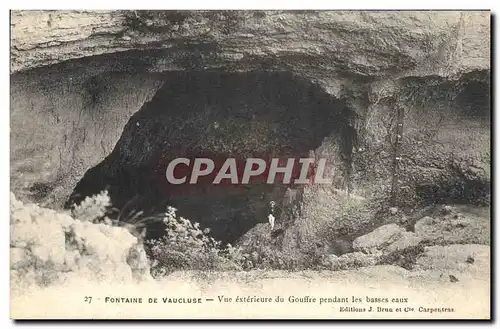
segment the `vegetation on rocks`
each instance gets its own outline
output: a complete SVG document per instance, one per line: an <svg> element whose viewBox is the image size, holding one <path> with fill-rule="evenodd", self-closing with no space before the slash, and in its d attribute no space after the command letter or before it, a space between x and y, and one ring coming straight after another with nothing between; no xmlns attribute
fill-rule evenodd
<svg viewBox="0 0 500 329"><path fill-rule="evenodd" d="M188 219L176 215L176 208L169 207L164 215L163 220L166 225L166 230L165 234L162 238L146 241L146 245L152 262L152 274L156 277L165 275L175 270L237 270L241 268L237 265L241 257L240 250L229 245L222 246L221 242L216 240L209 236L208 229L202 231L198 223L193 223Z"/></svg>
<svg viewBox="0 0 500 329"><path fill-rule="evenodd" d="M14 289L21 289L34 285L40 286L77 279L91 279L119 281L144 280L163 277L179 270L240 271L257 269L270 270L344 270L381 264L397 265L409 270L422 265L431 250L439 250L438 245L448 245L466 258L456 261L464 262L477 258L476 254L453 243L488 244L488 230L477 231L474 227L484 224L483 214L469 212L465 207L439 207L415 223L415 232L408 231L394 223L381 226L369 233L358 237L341 253L312 240L301 240L302 245L294 251L283 245L287 234L292 234L297 227L281 227L273 231L268 224L259 224L233 246L225 245L211 237L209 229L201 229L199 224L177 215L175 208L168 207L166 212L152 217L134 218L131 222L112 221L106 216L112 209L107 191L103 192L73 207L71 211L59 212L32 204L23 204L11 193L11 275ZM139 233L142 223L149 221L162 221L165 225L165 234L162 238L144 241L144 235ZM441 239L433 239L436 230L443 233Z"/></svg>
<svg viewBox="0 0 500 329"><path fill-rule="evenodd" d="M77 219L68 212L58 212L54 210L40 207L35 204L24 204L11 193L10 208L10 224L11 228L10 255L11 280L13 289L24 289L34 285L39 286L76 280L87 280L96 279L101 281L126 282L137 280L146 280L150 278L148 261L143 246L138 239L125 228L101 223L95 223L93 219L103 215L103 204L107 203L105 194L90 198L73 213L83 216Z"/></svg>

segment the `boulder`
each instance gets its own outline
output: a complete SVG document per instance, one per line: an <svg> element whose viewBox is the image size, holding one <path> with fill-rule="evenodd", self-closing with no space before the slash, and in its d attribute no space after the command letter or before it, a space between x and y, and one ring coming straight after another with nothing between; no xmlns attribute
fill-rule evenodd
<svg viewBox="0 0 500 329"><path fill-rule="evenodd" d="M415 246L419 245L422 240L423 239L415 234L416 233L410 232L403 232L399 238L399 239L394 242L388 246L385 250L385 252L390 252L388 253L399 251L403 251L409 248L415 247Z"/></svg>
<svg viewBox="0 0 500 329"><path fill-rule="evenodd" d="M259 223L243 235L235 244L237 247L241 247L245 250L249 250L261 247L268 245L273 245L273 240L272 231L269 223Z"/></svg>
<svg viewBox="0 0 500 329"><path fill-rule="evenodd" d="M353 249L356 251L361 251L367 253L371 253L384 249L393 243L400 239L405 231L404 229L395 224L389 224L380 227L369 233L365 235L359 237L354 240L353 245Z"/></svg>
<svg viewBox="0 0 500 329"><path fill-rule="evenodd" d="M10 262L12 289L21 290L27 287L60 283L70 280L91 280L121 282L134 282L138 280L150 279L149 270L149 264L144 249L137 239L126 229L122 227L116 227L84 221L76 220L66 213L61 213L32 204L22 205L11 193L11 235Z"/></svg>

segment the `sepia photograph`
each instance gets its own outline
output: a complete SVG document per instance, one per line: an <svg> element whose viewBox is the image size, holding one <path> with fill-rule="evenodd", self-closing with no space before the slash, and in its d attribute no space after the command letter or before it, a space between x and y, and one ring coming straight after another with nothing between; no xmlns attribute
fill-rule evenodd
<svg viewBox="0 0 500 329"><path fill-rule="evenodd" d="M430 319L491 320L491 222L492 96L491 51L492 13L488 10L71 10L10 10L10 106L9 110L10 166L10 317L15 320L84 319L228 320L237 319L407 320Z"/></svg>

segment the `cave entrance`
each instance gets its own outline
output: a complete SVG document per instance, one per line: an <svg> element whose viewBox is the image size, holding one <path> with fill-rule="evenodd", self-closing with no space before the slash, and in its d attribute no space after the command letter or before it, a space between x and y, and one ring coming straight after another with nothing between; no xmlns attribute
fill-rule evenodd
<svg viewBox="0 0 500 329"><path fill-rule="evenodd" d="M86 197L107 188L115 208L148 212L164 212L167 204L177 208L178 214L211 229L212 236L224 242L233 242L257 223L266 221L270 202L280 200L291 185L278 182L270 184L256 182L244 185L218 184L205 183L173 185L168 183L165 176L166 165L171 159L205 157L222 161L228 158L306 158L321 145L326 136L334 137L340 147L339 157L348 162L349 154L352 149L349 112L344 101L336 99L311 82L288 73L249 72L244 73L197 72L170 72L164 74L164 84L150 101L131 117L114 149L106 159L88 171L76 187L68 203L77 203Z"/></svg>

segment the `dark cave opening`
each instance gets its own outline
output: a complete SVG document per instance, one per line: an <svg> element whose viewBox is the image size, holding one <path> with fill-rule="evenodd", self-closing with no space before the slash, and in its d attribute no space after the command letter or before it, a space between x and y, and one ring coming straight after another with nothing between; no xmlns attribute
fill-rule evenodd
<svg viewBox="0 0 500 329"><path fill-rule="evenodd" d="M476 120L483 120L490 121L491 115L491 75L489 71L485 70L479 70L464 74L456 83L453 102L454 102L454 107L460 109L459 114L469 119Z"/></svg>
<svg viewBox="0 0 500 329"><path fill-rule="evenodd" d="M460 92L456 95L455 101L463 111L461 114L468 117L477 118L483 118L489 121L490 117L490 101L491 103L490 94L491 85L485 80L473 80L466 84Z"/></svg>
<svg viewBox="0 0 500 329"><path fill-rule="evenodd" d="M258 223L266 221L270 202L281 199L290 185L277 179L273 184L257 181L246 184L214 184L207 180L201 180L196 184L173 185L168 183L165 176L166 165L173 159L207 157L215 160L217 164L228 158L246 159L251 158L305 158L318 148L327 136L333 136L339 144L339 156L345 165L339 172L344 173L348 171L354 131L350 124L354 121L350 117L351 113L343 100L336 99L316 85L304 79L285 72L258 72L236 73L214 72L166 72L164 76L164 84L150 101L131 117L113 151L100 163L88 171L76 186L66 205L67 207L103 190L108 189L114 207L122 210L122 215L130 210L144 211L144 215L152 215L164 212L167 205L177 208L178 214L211 229L212 237L225 242L233 242ZM148 237L157 237L165 232L154 232L157 227L148 231Z"/></svg>

